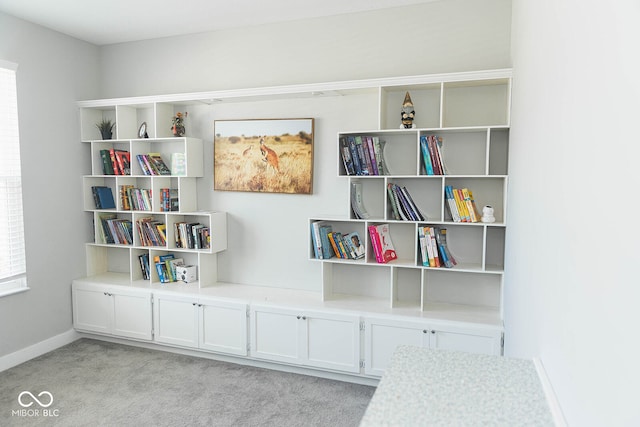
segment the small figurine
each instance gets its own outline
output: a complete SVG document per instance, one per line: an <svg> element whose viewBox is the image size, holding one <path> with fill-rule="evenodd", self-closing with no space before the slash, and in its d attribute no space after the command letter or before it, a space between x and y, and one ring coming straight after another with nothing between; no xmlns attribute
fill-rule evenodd
<svg viewBox="0 0 640 427"><path fill-rule="evenodd" d="M400 128L405 128L409 129L414 128L417 126L413 122L415 115L414 105L413 104L409 92L406 92L405 98L402 106L401 115L401 124Z"/></svg>
<svg viewBox="0 0 640 427"><path fill-rule="evenodd" d="M491 223L495 222L494 211L494 209L490 206L488 205L483 207L483 214L481 219L483 223Z"/></svg>

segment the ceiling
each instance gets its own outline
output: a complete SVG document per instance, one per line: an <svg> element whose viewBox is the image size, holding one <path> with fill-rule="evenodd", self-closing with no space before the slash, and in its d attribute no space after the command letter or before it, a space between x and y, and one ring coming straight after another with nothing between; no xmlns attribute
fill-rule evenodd
<svg viewBox="0 0 640 427"><path fill-rule="evenodd" d="M190 0L184 1L160 0L0 0L0 11L97 45L103 45L234 28L375 10L431 2L437 0Z"/></svg>

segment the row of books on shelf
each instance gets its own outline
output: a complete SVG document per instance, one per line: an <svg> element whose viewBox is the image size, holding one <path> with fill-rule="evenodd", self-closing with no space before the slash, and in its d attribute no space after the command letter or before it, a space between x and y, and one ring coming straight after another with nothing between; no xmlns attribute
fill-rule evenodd
<svg viewBox="0 0 640 427"><path fill-rule="evenodd" d="M455 259L449 250L446 237L447 228L442 228L425 226L418 227L419 244L423 266L432 267L440 267L451 268L457 264Z"/></svg>
<svg viewBox="0 0 640 427"><path fill-rule="evenodd" d="M468 222L473 223L478 222L482 219L477 210L472 191L467 188L458 189L448 185L445 188L445 201L448 209L454 222Z"/></svg>
<svg viewBox="0 0 640 427"><path fill-rule="evenodd" d="M146 154L138 154L136 157L144 175L172 175L171 171L162 158L161 153L150 153Z"/></svg>
<svg viewBox="0 0 640 427"><path fill-rule="evenodd" d="M426 218L415 204L406 187L401 187L393 183L388 183L387 188L387 193L393 217L395 220L422 221L426 220Z"/></svg>
<svg viewBox="0 0 640 427"><path fill-rule="evenodd" d="M178 222L174 224L174 235L176 248L191 249L209 249L211 246L211 237L209 227L199 223ZM101 242L109 244L133 244L133 228L132 223L129 219L119 218L114 214L106 214L100 216L100 226L97 228L100 234ZM167 245L166 224L152 217L146 217L136 220L135 226L142 246L162 247Z"/></svg>
<svg viewBox="0 0 640 427"><path fill-rule="evenodd" d="M420 145L425 171L427 175L446 175L446 169L443 158L441 148L442 146L443 138L435 135L420 135Z"/></svg>
<svg viewBox="0 0 640 427"><path fill-rule="evenodd" d="M332 225L325 221L314 221L311 225L311 233L314 250L315 259L329 259L334 257L344 259L361 259L365 257L365 249L364 244L358 232L343 233L338 231L333 231ZM398 258L391 239L389 228L389 224L381 224L379 225L369 225L368 230L369 236L375 257L378 263L386 263Z"/></svg>
<svg viewBox="0 0 640 427"><path fill-rule="evenodd" d="M141 246L166 246L166 224L152 217L147 217L136 220L136 227L140 240Z"/></svg>
<svg viewBox="0 0 640 427"><path fill-rule="evenodd" d="M384 158L384 141L380 140L378 136L359 135L339 136L340 149L344 167L347 175L359 175L363 176L374 175L388 175L388 170Z"/></svg>
<svg viewBox="0 0 640 427"><path fill-rule="evenodd" d="M119 190L122 210L153 211L152 196L152 190L137 188L132 185L122 185ZM99 209L116 209L115 202L111 188L106 186L92 186L92 192L96 208ZM160 198L160 211L179 211L179 207L178 190L171 188L159 188Z"/></svg>
<svg viewBox="0 0 640 427"><path fill-rule="evenodd" d="M166 254L164 255L158 255L154 256L153 263L161 283L167 283L180 281L177 274L176 268L185 265L183 258L176 258L174 254ZM149 258L151 256L147 253L143 253L138 256L143 279L148 280L151 278L151 274Z"/></svg>
<svg viewBox="0 0 640 427"><path fill-rule="evenodd" d="M131 175L130 162L131 159L129 151L112 148L110 149L101 149L100 154L102 165L103 175Z"/></svg>
<svg viewBox="0 0 640 427"><path fill-rule="evenodd" d="M174 225L175 244L177 248L192 249L210 249L211 245L211 237L210 228L200 223L177 222Z"/></svg>
<svg viewBox="0 0 640 427"><path fill-rule="evenodd" d="M100 215L100 225L98 228L100 235L101 241L108 244L126 244L130 245L133 244L133 230L131 221L127 219L117 218L115 214Z"/></svg>
<svg viewBox="0 0 640 427"><path fill-rule="evenodd" d="M120 194L122 209L123 210L153 211L152 198L152 191L148 189L137 188L132 185L122 185L120 188Z"/></svg>
<svg viewBox="0 0 640 427"><path fill-rule="evenodd" d="M169 212L170 211L179 211L179 205L178 190L173 188L160 188L160 210Z"/></svg>
<svg viewBox="0 0 640 427"><path fill-rule="evenodd" d="M136 155L137 160L144 175L167 175L184 176L186 173L186 158L184 153L171 153L171 169L167 166L160 152L151 152L146 154L140 154ZM100 149L100 155L103 175L131 175L131 153L126 150L112 148L108 149Z"/></svg>
<svg viewBox="0 0 640 427"><path fill-rule="evenodd" d="M329 259L335 257L345 259L360 259L365 257L365 248L358 233L354 232L346 234L337 231L333 231L332 225L324 221L316 221L311 224L311 232L314 249L314 254L317 259Z"/></svg>

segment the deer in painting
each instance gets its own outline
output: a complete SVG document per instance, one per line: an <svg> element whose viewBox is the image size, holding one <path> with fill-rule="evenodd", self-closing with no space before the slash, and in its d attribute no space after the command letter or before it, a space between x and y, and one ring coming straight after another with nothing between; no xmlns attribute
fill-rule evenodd
<svg viewBox="0 0 640 427"><path fill-rule="evenodd" d="M265 145L264 141L265 137L260 137L260 151L263 157L263 161L270 165L273 169L279 173L279 163L278 156L275 151Z"/></svg>

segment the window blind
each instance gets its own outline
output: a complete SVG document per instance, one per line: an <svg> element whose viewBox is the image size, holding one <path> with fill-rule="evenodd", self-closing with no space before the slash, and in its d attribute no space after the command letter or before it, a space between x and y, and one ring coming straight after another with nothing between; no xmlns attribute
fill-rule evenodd
<svg viewBox="0 0 640 427"><path fill-rule="evenodd" d="M0 295L15 288L26 287L26 268L21 178L20 152L16 84L16 65L0 60L0 187Z"/></svg>

